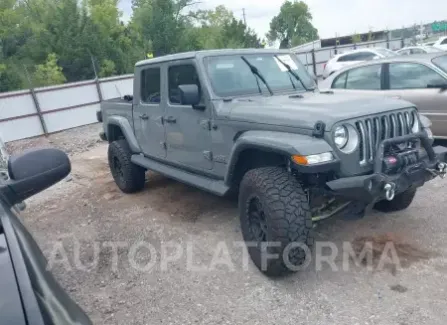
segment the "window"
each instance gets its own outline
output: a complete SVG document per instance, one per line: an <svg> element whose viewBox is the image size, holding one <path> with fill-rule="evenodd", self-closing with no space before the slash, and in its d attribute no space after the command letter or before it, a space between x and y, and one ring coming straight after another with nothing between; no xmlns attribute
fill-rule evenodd
<svg viewBox="0 0 447 325"><path fill-rule="evenodd" d="M181 105L180 93L178 87L179 85L194 84L198 86L200 93L200 85L199 80L195 66L191 64L186 64L184 65L177 65L169 67L168 75L169 95L169 100L172 104L176 104Z"/></svg>
<svg viewBox="0 0 447 325"><path fill-rule="evenodd" d="M205 58L205 64L208 76L215 94L222 97L231 96L261 94L267 94L269 93L265 85L251 70L249 66L241 57L241 55L227 55L223 56L212 56ZM244 58L262 74L270 87L273 93L297 91L305 91L314 87L315 83L305 68L293 54L286 54L279 52L276 59L275 54L264 54L266 53L244 55ZM289 66L294 73L290 73L280 60Z"/></svg>
<svg viewBox="0 0 447 325"><path fill-rule="evenodd" d="M160 103L161 98L160 89L161 89L160 82L160 68L150 68L144 69L141 73L141 90L140 88L141 96L141 101L147 103Z"/></svg>
<svg viewBox="0 0 447 325"><path fill-rule="evenodd" d="M368 52L355 52L357 53L353 53L342 56L338 59L338 62L361 61L365 61L373 59L373 58L375 55L374 53Z"/></svg>
<svg viewBox="0 0 447 325"><path fill-rule="evenodd" d="M447 55L442 55L444 56L440 56L433 59L432 62L434 64L439 68L443 70L443 71L447 73Z"/></svg>
<svg viewBox="0 0 447 325"><path fill-rule="evenodd" d="M346 78L348 73L346 72L344 72L335 79L332 85L332 88L339 89L344 89L346 84Z"/></svg>
<svg viewBox="0 0 447 325"><path fill-rule="evenodd" d="M400 55L409 55L411 54L411 50L409 49L405 49L407 50L402 50L398 52Z"/></svg>
<svg viewBox="0 0 447 325"><path fill-rule="evenodd" d="M445 38L441 43L441 45L447 44L447 38Z"/></svg>
<svg viewBox="0 0 447 325"><path fill-rule="evenodd" d="M404 89L425 88L429 85L436 85L445 84L447 81L436 72L429 68L423 65L414 63L392 63L389 67L390 89Z"/></svg>
<svg viewBox="0 0 447 325"><path fill-rule="evenodd" d="M346 89L371 90L381 90L381 64L376 64L350 70L348 72L346 84Z"/></svg>
<svg viewBox="0 0 447 325"><path fill-rule="evenodd" d="M418 48L414 48L411 50L412 54L422 54L427 53L423 50Z"/></svg>

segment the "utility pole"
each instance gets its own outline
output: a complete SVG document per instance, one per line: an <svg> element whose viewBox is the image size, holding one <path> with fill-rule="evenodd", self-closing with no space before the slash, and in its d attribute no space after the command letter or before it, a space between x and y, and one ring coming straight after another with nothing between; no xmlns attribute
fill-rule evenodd
<svg viewBox="0 0 447 325"><path fill-rule="evenodd" d="M246 17L245 8L242 8L243 16L243 20L245 25L247 26Z"/></svg>

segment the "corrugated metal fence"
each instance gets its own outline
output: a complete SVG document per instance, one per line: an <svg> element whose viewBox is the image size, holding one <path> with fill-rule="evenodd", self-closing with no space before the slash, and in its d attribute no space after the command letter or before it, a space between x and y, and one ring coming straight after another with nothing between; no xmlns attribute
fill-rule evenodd
<svg viewBox="0 0 447 325"><path fill-rule="evenodd" d="M99 79L54 86L4 93L0 93L0 132L4 142L42 135L96 122L96 112L102 99L109 99L133 93L133 74Z"/></svg>

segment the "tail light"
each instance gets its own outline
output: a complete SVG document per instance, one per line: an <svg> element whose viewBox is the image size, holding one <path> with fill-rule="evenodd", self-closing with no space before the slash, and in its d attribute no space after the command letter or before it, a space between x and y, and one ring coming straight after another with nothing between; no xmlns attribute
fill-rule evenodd
<svg viewBox="0 0 447 325"><path fill-rule="evenodd" d="M327 63L326 61L323 66L323 70L325 70Z"/></svg>

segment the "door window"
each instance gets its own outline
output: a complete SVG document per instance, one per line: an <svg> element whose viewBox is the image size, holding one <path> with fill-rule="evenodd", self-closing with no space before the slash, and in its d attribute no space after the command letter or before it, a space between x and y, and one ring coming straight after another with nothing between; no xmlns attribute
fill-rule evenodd
<svg viewBox="0 0 447 325"><path fill-rule="evenodd" d="M186 64L184 65L177 65L169 67L168 74L169 95L169 99L170 103L174 104L181 105L180 92L178 86L188 84L197 84L200 93L200 85L198 76L197 71L194 65L190 64Z"/></svg>
<svg viewBox="0 0 447 325"><path fill-rule="evenodd" d="M411 50L412 54L422 54L427 53L423 50L418 48L414 48Z"/></svg>
<svg viewBox="0 0 447 325"><path fill-rule="evenodd" d="M346 84L346 82L347 72L345 72L343 73L335 79L332 85L332 88L339 89L344 89Z"/></svg>
<svg viewBox="0 0 447 325"><path fill-rule="evenodd" d="M144 69L141 73L141 86L140 90L141 96L141 101L145 103L151 103L156 104L160 103L161 97L160 88L161 90L160 80L161 82L160 73L160 68L158 67L156 68L150 68Z"/></svg>
<svg viewBox="0 0 447 325"><path fill-rule="evenodd" d="M445 39L441 42L441 45L443 45L447 44L447 38Z"/></svg>
<svg viewBox="0 0 447 325"><path fill-rule="evenodd" d="M376 55L370 52L357 52L355 53L349 54L342 56L338 59L338 62L360 61L364 61L374 59L372 58Z"/></svg>
<svg viewBox="0 0 447 325"><path fill-rule="evenodd" d="M381 90L381 64L376 64L350 70L348 72L346 83L346 89L369 90Z"/></svg>
<svg viewBox="0 0 447 325"><path fill-rule="evenodd" d="M391 63L389 69L390 89L406 89L427 88L431 85L442 85L446 83L446 80L433 70L423 65L414 63Z"/></svg>

